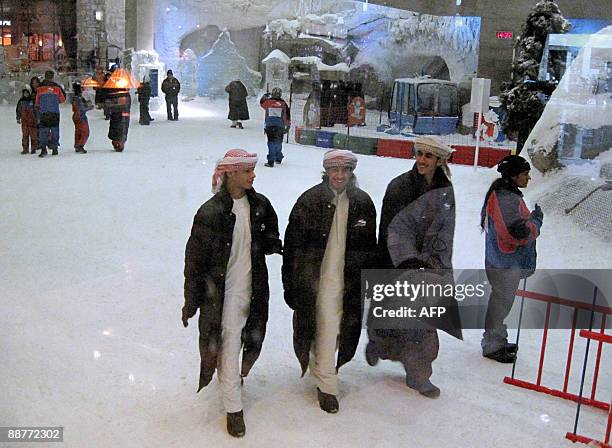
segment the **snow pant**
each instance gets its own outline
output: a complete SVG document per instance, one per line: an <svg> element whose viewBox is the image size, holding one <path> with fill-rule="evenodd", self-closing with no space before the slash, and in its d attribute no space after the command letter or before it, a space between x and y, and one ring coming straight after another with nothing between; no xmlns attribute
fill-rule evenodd
<svg viewBox="0 0 612 448"><path fill-rule="evenodd" d="M57 149L59 146L59 126L45 127L41 125L39 128L39 143L41 148L46 148Z"/></svg>
<svg viewBox="0 0 612 448"><path fill-rule="evenodd" d="M149 111L149 103L148 101L144 102L145 101L141 102L140 103L139 109L140 111L139 124L144 125L149 125L151 120L151 117Z"/></svg>
<svg viewBox="0 0 612 448"><path fill-rule="evenodd" d="M26 152L30 147L31 143L31 149L34 150L38 148L38 130L37 126L33 126L22 123L21 127L22 129L22 149Z"/></svg>
<svg viewBox="0 0 612 448"><path fill-rule="evenodd" d="M269 163L279 162L283 160L282 146L284 133L283 132L283 128L276 126L265 128L265 130L268 140L267 147L268 145L268 152L267 159Z"/></svg>
<svg viewBox="0 0 612 448"><path fill-rule="evenodd" d="M411 329L407 330L368 330L370 350L382 359L387 359L395 361L399 361L403 364L407 377L413 384L420 385L430 378L432 371L432 363L437 358L439 350L439 341L436 329Z"/></svg>
<svg viewBox="0 0 612 448"><path fill-rule="evenodd" d="M519 285L521 278L525 276L524 271L517 269L494 269L486 268L486 274L492 289L489 299L485 321L485 329L481 343L482 350L484 355L490 354L504 347L507 342L507 327L503 322L510 312L515 298L516 291Z"/></svg>
<svg viewBox="0 0 612 448"><path fill-rule="evenodd" d="M249 314L251 297L237 294L230 294L225 297L222 316L222 331L221 333L222 345L217 367L218 371L218 378L222 395L223 402L226 412L231 413L243 410L241 395L241 364L240 356L242 349L242 331L245 325Z"/></svg>
<svg viewBox="0 0 612 448"><path fill-rule="evenodd" d="M167 112L167 119L170 120L178 120L178 96L167 96L165 97ZM174 114L172 114L172 109L173 107Z"/></svg>
<svg viewBox="0 0 612 448"><path fill-rule="evenodd" d="M334 291L325 290L320 293L317 298L316 311L316 329L315 338L311 348L309 368L317 384L317 386L322 392L334 395L338 395L336 361L336 352L338 345L338 338L340 331L340 326L343 314L343 291L334 294Z"/></svg>
<svg viewBox="0 0 612 448"><path fill-rule="evenodd" d="M103 109L104 115L106 120L110 119L112 106L112 101L107 99L105 99L103 105Z"/></svg>
<svg viewBox="0 0 612 448"><path fill-rule="evenodd" d="M108 138L111 139L113 146L116 150L123 150L126 139L127 140L130 118L130 111L121 111L113 110L110 116Z"/></svg>
<svg viewBox="0 0 612 448"><path fill-rule="evenodd" d="M88 139L90 132L89 128L88 121L82 120L74 121L75 129L75 136L74 141L75 139L74 148L80 147L84 147Z"/></svg>

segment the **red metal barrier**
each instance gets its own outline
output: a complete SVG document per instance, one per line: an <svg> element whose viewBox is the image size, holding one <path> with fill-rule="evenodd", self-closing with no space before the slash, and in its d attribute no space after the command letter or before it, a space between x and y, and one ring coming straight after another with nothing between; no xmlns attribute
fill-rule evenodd
<svg viewBox="0 0 612 448"><path fill-rule="evenodd" d="M585 303L525 290L517 290L516 295L529 299L541 301L546 303L546 314L540 351L540 356L537 374L537 378L535 383L510 377L504 377L504 383L548 394L565 399L577 402L579 407L582 404L592 406L607 411L608 415L607 426L604 441L599 441L571 432L566 433L566 437L574 442L590 443L595 441L600 447L610 448L610 431L612 420L612 404L595 399L604 343L612 343L612 335L605 333L605 328L607 316L612 314L612 308ZM580 330L579 335L584 338L599 342L596 356L590 398L584 397L568 392L568 385L573 354L578 310L586 310L601 314L601 325L598 332L584 330ZM550 314L552 304L574 308L567 358L566 362L562 389L541 385L544 364L549 326ZM583 370L581 389L585 379Z"/></svg>

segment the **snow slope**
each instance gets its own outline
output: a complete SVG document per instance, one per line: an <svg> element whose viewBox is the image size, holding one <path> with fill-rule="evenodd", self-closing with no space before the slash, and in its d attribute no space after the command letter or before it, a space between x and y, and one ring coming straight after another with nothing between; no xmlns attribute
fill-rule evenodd
<svg viewBox="0 0 612 448"><path fill-rule="evenodd" d="M247 436L238 442L225 433L225 418L216 381L196 395L199 363L196 320L185 330L181 324L184 248L196 209L210 197L210 180L215 160L231 147L242 147L260 154L255 188L272 199L283 232L291 208L300 193L320 180L322 149L295 145L286 146L282 167L264 168L266 150L260 108L252 101L245 131L229 129L226 100L199 99L179 105L181 122L167 122L162 111L152 113L156 120L148 127L138 126L136 103L125 153L112 153L101 111L89 112L92 133L85 156L72 151L73 130L68 107L62 109L62 148L59 156L45 159L19 153L19 128L13 120L14 105L2 105L0 156L0 231L2 311L0 315L0 352L2 361L0 419L1 426L65 426L65 447L98 447L303 446L367 447L386 446L434 447L571 447L563 435L573 427L575 404L501 383L511 368L480 357L479 331L470 331L463 342L441 335L441 348L432 379L443 390L439 400L428 400L404 386L401 366L386 361L373 368L364 363L364 336L354 360L340 370L340 414L331 416L319 409L312 379L301 379L291 344L291 313L282 300L279 256L268 257L271 289L269 328L261 356L245 382L244 396ZM455 268L483 267L483 238L477 227L482 198L496 171L452 166L458 210L454 255ZM569 219L546 215L538 246L540 267L610 268L611 248L576 228ZM360 156L356 173L362 188L369 192L379 209L388 180L410 168L413 161ZM567 332L551 332L543 383L560 386ZM523 334L517 374L534 381L541 332L531 330ZM579 432L602 438L605 418L604 412L584 407ZM598 397L606 402L612 394L610 350L605 348ZM576 391L581 362L584 343L579 340L569 389ZM532 207L531 191L538 192L548 182L537 174L525 198Z"/></svg>

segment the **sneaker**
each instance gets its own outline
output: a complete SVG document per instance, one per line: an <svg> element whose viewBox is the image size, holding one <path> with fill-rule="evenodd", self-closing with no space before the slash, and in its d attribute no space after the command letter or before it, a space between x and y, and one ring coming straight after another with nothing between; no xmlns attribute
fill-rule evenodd
<svg viewBox="0 0 612 448"><path fill-rule="evenodd" d="M37 150L36 148L32 148L30 151L30 154L35 154Z"/></svg>
<svg viewBox="0 0 612 448"><path fill-rule="evenodd" d="M84 154L88 152L83 148L85 147L79 146L79 147L75 147L75 151L76 153L80 153Z"/></svg>
<svg viewBox="0 0 612 448"><path fill-rule="evenodd" d="M57 148L53 148L52 151L52 155L58 155L58 150Z"/></svg>
<svg viewBox="0 0 612 448"><path fill-rule="evenodd" d="M29 154L29 150L27 149L22 149L21 154Z"/></svg>
<svg viewBox="0 0 612 448"><path fill-rule="evenodd" d="M242 437L245 435L246 429L243 416L243 410L233 413L227 413L227 430L230 435L234 437Z"/></svg>
<svg viewBox="0 0 612 448"><path fill-rule="evenodd" d="M241 124L243 123L238 123L238 129L244 129L243 125Z"/></svg>
<svg viewBox="0 0 612 448"><path fill-rule="evenodd" d="M279 164L279 166L282 162L282 160L278 160L277 159L276 164Z"/></svg>
<svg viewBox="0 0 612 448"><path fill-rule="evenodd" d="M39 155L40 158L42 158L48 155L46 148L42 148L41 153Z"/></svg>
<svg viewBox="0 0 612 448"><path fill-rule="evenodd" d="M425 380L422 384L418 385L410 378L406 376L406 385L410 388L418 392L425 397L434 399L440 397L440 389L432 383L429 379Z"/></svg>
<svg viewBox="0 0 612 448"><path fill-rule="evenodd" d="M237 125L232 124L230 127L231 128L237 128Z"/></svg>
<svg viewBox="0 0 612 448"><path fill-rule="evenodd" d="M380 358L379 358L378 354L375 349L373 344L369 342L366 347L365 358L366 356L366 362L371 366L375 366L378 362Z"/></svg>
<svg viewBox="0 0 612 448"><path fill-rule="evenodd" d="M516 352L511 351L505 346L494 352L487 354L483 354L484 357L488 358L501 363L513 363L516 358Z"/></svg>
<svg viewBox="0 0 612 448"><path fill-rule="evenodd" d="M268 162L264 164L264 166L269 167L274 167L274 163L272 162Z"/></svg>
<svg viewBox="0 0 612 448"><path fill-rule="evenodd" d="M336 396L331 394L323 393L317 386L317 393L319 404L321 409L328 413L334 414L339 411L339 404Z"/></svg>

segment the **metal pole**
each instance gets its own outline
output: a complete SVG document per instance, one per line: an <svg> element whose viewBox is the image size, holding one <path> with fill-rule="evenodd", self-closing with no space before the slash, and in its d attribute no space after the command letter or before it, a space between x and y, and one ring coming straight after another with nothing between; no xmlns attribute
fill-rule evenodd
<svg viewBox="0 0 612 448"><path fill-rule="evenodd" d="M523 280L523 289L522 287L523 292L521 296L521 300L518 325L516 339L516 345L518 350L520 335L522 320L524 304L524 291L526 291L526 277ZM517 358L515 355L513 362L512 369L511 378L514 379L515 374L516 362Z"/></svg>
<svg viewBox="0 0 612 448"><path fill-rule="evenodd" d="M575 435L577 431L583 393L584 384L587 366L588 359L588 355L590 344L590 338L587 338L585 354L581 378L579 394L577 402L577 407L573 433ZM589 325L589 331L592 331L594 316L596 300L597 299L598 287L595 285L593 293L593 300L592 304L590 320Z"/></svg>
<svg viewBox="0 0 612 448"><path fill-rule="evenodd" d="M289 104L289 108L291 108L292 102L292 82L290 85L290 89L289 94L290 92ZM288 131L287 134L286 139L286 143L289 143L289 137L290 131Z"/></svg>

